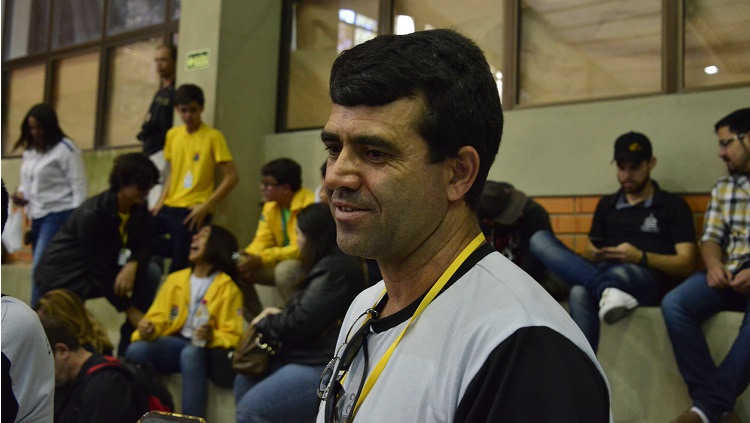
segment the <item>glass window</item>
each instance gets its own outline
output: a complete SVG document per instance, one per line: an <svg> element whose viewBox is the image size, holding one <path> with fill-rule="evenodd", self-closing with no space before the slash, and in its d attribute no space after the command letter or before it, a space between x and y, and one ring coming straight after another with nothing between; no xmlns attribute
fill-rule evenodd
<svg viewBox="0 0 750 423"><path fill-rule="evenodd" d="M312 0L293 3L288 89L285 128L290 129L321 127L325 124L331 109L331 104L328 92L328 83L331 65L340 51L373 37L378 31L379 2L370 0Z"/></svg>
<svg viewBox="0 0 750 423"><path fill-rule="evenodd" d="M495 76L500 92L502 87L503 50L504 28L503 22L504 14L502 4L494 0L480 0L469 2L457 2L453 0L435 0L428 2L417 0L395 0L394 5L394 33L401 34L436 28L452 28L474 40L484 52Z"/></svg>
<svg viewBox="0 0 750 423"><path fill-rule="evenodd" d="M8 0L4 3L6 13L11 13L11 18L7 20L8 25L6 29L7 47L3 57L7 60L23 57L27 55L46 51L49 27L49 16L50 0Z"/></svg>
<svg viewBox="0 0 750 423"><path fill-rule="evenodd" d="M97 89L99 66L99 53L95 52L63 59L58 62L55 71L53 93L53 103L58 115L61 127L72 140L82 149L94 149L96 113Z"/></svg>
<svg viewBox="0 0 750 423"><path fill-rule="evenodd" d="M111 0L109 4L108 31L110 35L158 24L164 22L166 5L165 0Z"/></svg>
<svg viewBox="0 0 750 423"><path fill-rule="evenodd" d="M521 23L519 66L519 104L531 105L659 92L661 88L661 65L662 29L661 2L650 0L523 0L521 8Z"/></svg>
<svg viewBox="0 0 750 423"><path fill-rule="evenodd" d="M697 0L689 0L685 2L684 83L686 87L703 87L745 82L750 82L750 32L746 30L750 24L750 3L746 0L725 0L721 1Z"/></svg>
<svg viewBox="0 0 750 423"><path fill-rule="evenodd" d="M173 0L173 4L172 19L175 20L179 20L181 11L181 0Z"/></svg>
<svg viewBox="0 0 750 423"><path fill-rule="evenodd" d="M102 31L103 11L103 4L104 0L56 0L53 11L52 34L52 48L59 48L83 43L101 38Z"/></svg>
<svg viewBox="0 0 750 423"><path fill-rule="evenodd" d="M7 125L4 126L5 132L3 135L3 153L6 155L20 155L22 151L13 151L13 147L20 135L20 128L22 121L26 114L32 106L43 101L43 96L45 80L45 66L43 64L33 66L14 70L9 73L9 77L8 92L7 96L8 100L6 111L6 117Z"/></svg>
<svg viewBox="0 0 750 423"><path fill-rule="evenodd" d="M153 96L159 88L160 79L154 68L154 56L156 49L161 43L161 39L152 39L116 48L110 53L109 62L109 72L107 88L108 99L105 120L104 146L126 146L139 144L136 135L140 130L143 119L147 112Z"/></svg>

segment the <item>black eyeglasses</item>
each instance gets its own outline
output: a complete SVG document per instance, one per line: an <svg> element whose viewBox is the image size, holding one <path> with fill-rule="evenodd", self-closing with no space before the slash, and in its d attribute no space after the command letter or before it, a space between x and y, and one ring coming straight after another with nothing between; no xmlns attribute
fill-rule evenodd
<svg viewBox="0 0 750 423"><path fill-rule="evenodd" d="M720 147L725 148L727 148L733 142L736 140L739 140L743 138L748 133L746 132L742 132L744 133L737 134L730 138L728 138L724 140L719 140L718 142Z"/></svg>
<svg viewBox="0 0 750 423"><path fill-rule="evenodd" d="M334 357L327 365L322 373L317 393L321 400L326 401L325 412L325 423L334 421L335 407L340 399L343 388L341 383L358 353L362 347L364 355L364 367L360 384L353 400L355 404L361 392L366 378L369 361L366 339L373 321L377 318L378 312L371 308L360 315L348 330L344 343L338 349ZM345 421L351 421L354 412L353 408ZM352 332L359 323L359 327L352 335Z"/></svg>

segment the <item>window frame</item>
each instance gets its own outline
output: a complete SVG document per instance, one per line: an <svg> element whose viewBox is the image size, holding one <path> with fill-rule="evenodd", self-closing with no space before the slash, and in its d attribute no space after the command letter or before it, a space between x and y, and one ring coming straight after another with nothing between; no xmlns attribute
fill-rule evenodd
<svg viewBox="0 0 750 423"><path fill-rule="evenodd" d="M179 29L179 19L173 19L174 6L181 0L165 0L164 22L156 25L125 31L112 35L107 35L107 28L110 0L104 0L102 25L98 39L57 49L51 49L52 31L48 31L46 51L26 55L18 58L7 60L3 57L2 64L2 112L0 119L4 133L8 125L17 125L19 122L8 122L8 95L11 82L10 75L13 70L33 65L44 64L45 72L45 80L43 92L43 101L49 103L53 100L54 81L56 66L61 60L92 52L99 52L99 70L97 83L96 108L93 150L133 148L137 143L127 146L104 146L107 99L107 79L110 72L110 54L116 48L129 44L149 39L161 39L164 44L171 43ZM2 41L5 52L10 42L9 31L11 27L12 5L4 0L4 8ZM2 145L3 152L2 158L20 157L23 152L5 153L8 144L16 141L3 138ZM55 2L53 0L48 11L51 23Z"/></svg>
<svg viewBox="0 0 750 423"><path fill-rule="evenodd" d="M661 57L662 67L660 91L653 92L564 101L550 103L525 105L519 104L520 88L519 80L520 70L521 0L509 0L502 2L504 18L503 40L497 40L502 43L504 48L502 101L504 110L523 109L608 101L618 99L706 91L749 86L750 82L722 84L700 87L686 87L684 77L685 57L684 53L685 13L685 0L661 0L662 13L661 18L662 37L661 48ZM301 131L320 128L320 126L308 128L286 128L288 92L290 73L290 48L292 25L292 4L303 0L282 0L282 29L280 46L276 128L277 133ZM393 13L393 0L378 0L380 10L378 34L392 34L395 17Z"/></svg>

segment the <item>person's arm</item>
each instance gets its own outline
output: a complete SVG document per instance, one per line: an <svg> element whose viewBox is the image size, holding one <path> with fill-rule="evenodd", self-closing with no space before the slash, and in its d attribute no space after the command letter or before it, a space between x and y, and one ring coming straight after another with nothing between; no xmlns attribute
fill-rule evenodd
<svg viewBox="0 0 750 423"><path fill-rule="evenodd" d="M221 176L221 181L220 183L206 202L192 206L190 212L183 222L191 230L196 230L201 227L206 216L214 211L216 207L231 191L239 182L238 173L233 161L217 162L217 167Z"/></svg>
<svg viewBox="0 0 750 423"><path fill-rule="evenodd" d="M719 180L712 189L710 200L704 216L704 224L700 250L702 259L706 268L707 280L708 285L713 288L729 288L729 282L733 277L725 265L722 245L729 234L726 232L729 226L725 224L723 217L722 202L719 200L724 196L723 192L727 187L724 180Z"/></svg>
<svg viewBox="0 0 750 423"><path fill-rule="evenodd" d="M134 331L131 337L131 341L146 340L152 340L164 335L171 323L175 318L173 314L173 293L179 280L172 274L167 277L164 283L157 292L153 302L146 313L137 326L138 330ZM176 314L180 314L178 309Z"/></svg>
<svg viewBox="0 0 750 423"><path fill-rule="evenodd" d="M172 175L170 161L169 159L165 159L165 167L163 173L164 176L163 187L160 197L155 205L154 204L150 211L152 215L156 216L161 208L162 208L166 199L169 195L171 186L171 181Z"/></svg>
<svg viewBox="0 0 750 423"><path fill-rule="evenodd" d="M701 245L701 256L706 267L708 285L713 288L727 288L730 286L731 274L722 261L723 255L722 247L717 243L710 241L704 241Z"/></svg>
<svg viewBox="0 0 750 423"><path fill-rule="evenodd" d="M101 293L112 293L115 279L119 270L116 261L117 257L111 257L114 240L109 234L113 233L112 228L108 226L107 218L96 210L86 208L73 215L70 219L76 219L75 224L76 235L82 250L89 282L97 287Z"/></svg>
<svg viewBox="0 0 750 423"><path fill-rule="evenodd" d="M255 324L259 331L273 339L284 341L300 341L315 339L338 319L343 317L350 303L365 286L364 269L358 259L342 255L325 257L312 271L303 285L309 282L301 296L294 296L281 313L268 316Z"/></svg>
<svg viewBox="0 0 750 423"><path fill-rule="evenodd" d="M608 208L611 201L610 196L604 196L598 202L592 218L592 224L589 233L589 241L584 251L584 257L591 261L598 262L606 259L601 248L605 245L606 233L606 222L605 220Z"/></svg>
<svg viewBox="0 0 750 423"><path fill-rule="evenodd" d="M87 197L87 179L81 151L77 148L76 148L63 158L63 164L62 168L66 179L71 186L73 198L72 202L74 207L78 207Z"/></svg>
<svg viewBox="0 0 750 423"><path fill-rule="evenodd" d="M610 395L604 378L591 359L578 347L562 335L546 327L527 327L520 329L495 348L472 379L460 400L454 416L453 422L497 422L608 423L610 419Z"/></svg>
<svg viewBox="0 0 750 423"><path fill-rule="evenodd" d="M678 277L686 277L694 271L695 267L696 248L695 243L687 242L675 244L675 254L660 254L651 252L647 252L638 248L631 244L626 242L614 247L606 247L602 250L607 260L613 260L628 263L636 264L658 270L668 275Z"/></svg>
<svg viewBox="0 0 750 423"><path fill-rule="evenodd" d="M243 330L243 319L242 315L243 301L243 295L235 283L230 281L223 288L223 292L216 297L220 299L220 303L215 312L212 309L211 324L212 333L208 343L209 348L232 348L237 346L241 337ZM213 308L209 303L209 309Z"/></svg>

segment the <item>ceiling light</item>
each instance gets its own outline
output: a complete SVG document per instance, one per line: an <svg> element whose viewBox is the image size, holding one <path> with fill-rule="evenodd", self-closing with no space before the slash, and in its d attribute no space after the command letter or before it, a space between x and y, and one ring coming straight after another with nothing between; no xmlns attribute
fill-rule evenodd
<svg viewBox="0 0 750 423"><path fill-rule="evenodd" d="M716 66L711 65L704 68L704 72L709 75L712 75L718 73L719 71L718 67Z"/></svg>

